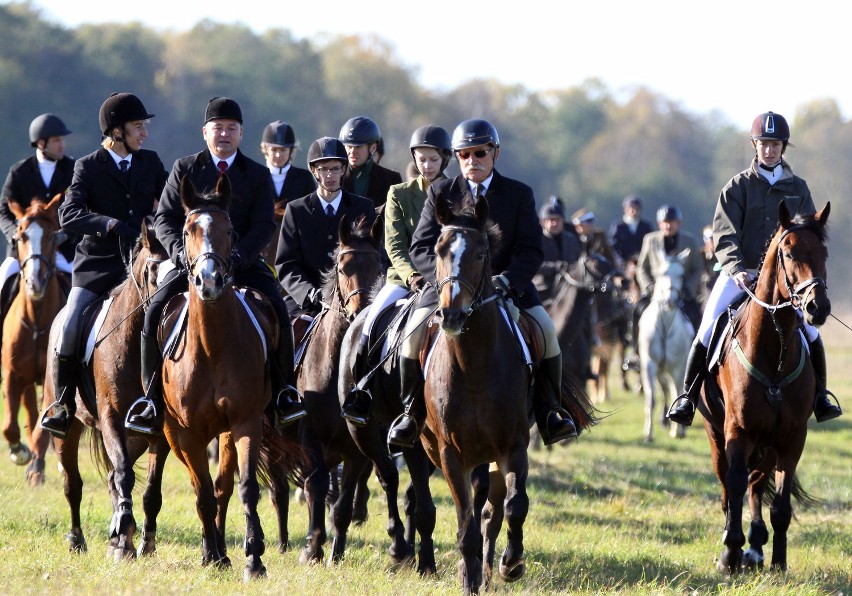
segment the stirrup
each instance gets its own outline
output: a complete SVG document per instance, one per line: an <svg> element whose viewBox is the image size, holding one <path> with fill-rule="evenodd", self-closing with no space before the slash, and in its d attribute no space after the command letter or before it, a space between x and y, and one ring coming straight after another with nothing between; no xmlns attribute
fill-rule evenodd
<svg viewBox="0 0 852 596"><path fill-rule="evenodd" d="M388 445L392 445L407 448L412 448L415 446L417 439L420 435L421 429L415 417L407 412L404 412L398 416L397 416L391 424L388 431L387 440ZM398 426L404 422L406 418L410 419L413 423L415 432L413 437L408 441L404 441L405 437L393 437L392 435L395 431L399 431Z"/></svg>
<svg viewBox="0 0 852 596"><path fill-rule="evenodd" d="M67 406L58 401L55 401L47 407L43 413L39 423L41 428L49 432L54 436L61 439L65 437L71 425L71 420L73 416ZM65 419L64 426L62 421L63 413ZM49 415L52 411L53 415Z"/></svg>
<svg viewBox="0 0 852 596"><path fill-rule="evenodd" d="M834 393L827 389L825 389L825 399L830 407L821 415L818 416L816 410L814 410L814 415L817 422L820 423L834 419L842 415L842 410L839 404L839 401ZM832 405L830 397L833 398L834 403Z"/></svg>
<svg viewBox="0 0 852 596"><path fill-rule="evenodd" d="M146 395L135 400L128 410L125 420L125 428L144 434L155 435L160 435L161 431L156 422L159 417L156 404ZM144 414L149 407L154 411L154 423L150 426L142 424L142 421L138 419Z"/></svg>
<svg viewBox="0 0 852 596"><path fill-rule="evenodd" d="M539 433L545 445L550 445L564 441L575 440L578 436L576 425L571 416L564 408L558 407L548 412L545 417L544 422L544 430L539 426ZM548 422L554 414L559 420L559 422L562 426L561 430L551 434L548 428Z"/></svg>
<svg viewBox="0 0 852 596"><path fill-rule="evenodd" d="M273 409L275 417L275 427L284 427L307 416L307 412L304 407L302 397L296 388L291 385L287 385L280 390L275 398Z"/></svg>
<svg viewBox="0 0 852 596"><path fill-rule="evenodd" d="M350 391L341 409L341 416L356 426L362 427L367 426L372 408L372 396L371 391L367 388L359 388L356 384ZM354 407L360 403L364 408Z"/></svg>
<svg viewBox="0 0 852 596"><path fill-rule="evenodd" d="M672 404L666 416L671 421L684 426L691 426L694 419L696 409L696 405L687 393L676 398ZM688 408L681 405L684 401L688 404Z"/></svg>

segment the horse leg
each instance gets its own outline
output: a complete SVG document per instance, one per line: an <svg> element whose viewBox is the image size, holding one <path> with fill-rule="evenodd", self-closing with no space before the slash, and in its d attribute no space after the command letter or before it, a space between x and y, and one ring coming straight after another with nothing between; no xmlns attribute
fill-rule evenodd
<svg viewBox="0 0 852 596"><path fill-rule="evenodd" d="M31 453L28 447L21 442L21 434L18 422L18 415L20 410L24 386L19 376L10 370L6 369L2 384L6 403L4 408L3 427L4 437L9 444L11 461L17 465L26 465L31 457ZM30 429L34 427L34 422L30 422Z"/></svg>
<svg viewBox="0 0 852 596"><path fill-rule="evenodd" d="M718 569L725 574L730 574L738 572L742 562L742 547L745 543L745 537L742 526L742 509L744 497L747 489L749 473L747 468L748 454L745 440L733 433L729 433L726 448L728 467L725 483L728 495L725 529L723 535L723 542L724 546L717 565Z"/></svg>
<svg viewBox="0 0 852 596"><path fill-rule="evenodd" d="M483 582L486 592L491 589L496 542L504 517L504 502L507 493L505 480L499 469L493 465L490 471L489 486L486 505L482 508L483 562Z"/></svg>
<svg viewBox="0 0 852 596"><path fill-rule="evenodd" d="M332 523L334 531L334 537L332 543L332 555L327 563L329 567L342 561L344 557L349 525L353 522L353 507L357 489L364 477L366 469L368 477L373 468L372 464L360 451L354 450L350 457L344 461L343 472L338 499L335 503L332 512Z"/></svg>
<svg viewBox="0 0 852 596"><path fill-rule="evenodd" d="M118 429L108 423L102 426L103 445L112 465L112 469L109 476L109 486L112 499L113 513L109 530L110 545L108 549L107 556L119 561L125 558L135 558L136 554L133 542L137 527L132 508L132 493L135 483L133 464L142 450L140 443L137 447L137 453L130 453L123 429ZM113 418L117 423L121 418Z"/></svg>
<svg viewBox="0 0 852 596"><path fill-rule="evenodd" d="M353 522L357 525L361 525L366 522L369 516L368 509L368 502L370 494L368 484L372 471L372 466L368 466L367 468L358 479L354 497L354 513Z"/></svg>
<svg viewBox="0 0 852 596"><path fill-rule="evenodd" d="M33 487L44 484L45 478L45 456L49 446L51 437L50 433L42 430L40 426L36 425L33 430L31 446L32 450L32 457L30 462L25 471L25 477L29 485ZM54 400L53 383L47 383L43 386L42 397L42 408L49 406ZM48 370L52 367L48 362ZM49 370L47 374L51 374Z"/></svg>
<svg viewBox="0 0 852 596"><path fill-rule="evenodd" d="M481 561L479 557L482 551L482 543L480 531L480 521L479 512L474 513L472 504L469 472L464 467L459 453L446 444L441 451L441 466L455 504L457 519L457 545L462 557L458 565L458 570L463 589L465 594L478 594L481 583Z"/></svg>
<svg viewBox="0 0 852 596"><path fill-rule="evenodd" d="M663 381L666 385L662 389L663 400L662 409L663 416L667 421L666 415L669 410L669 405L676 399L679 394L677 383L678 376L682 379L684 372L680 370L679 374L674 374L670 372L664 376ZM686 429L683 425L670 422L670 437L680 439L685 438Z"/></svg>
<svg viewBox="0 0 852 596"><path fill-rule="evenodd" d="M78 553L87 552L87 546L81 526L80 506L82 499L83 482L79 471L78 460L79 441L84 426L79 420L74 419L64 439L54 439L58 459L62 466L64 477L64 493L71 511L71 528L66 538L69 542L69 551Z"/></svg>
<svg viewBox="0 0 852 596"><path fill-rule="evenodd" d="M299 562L303 564L308 563L321 563L324 557L323 546L327 539L324 516L325 510L325 502L329 487L329 472L320 454L315 449L307 452L308 462L306 472L307 476L304 487L309 516L309 529L305 545L300 554Z"/></svg>
<svg viewBox="0 0 852 596"><path fill-rule="evenodd" d="M143 509L145 517L137 553L138 556L153 555L156 551L157 518L162 506L162 481L164 468L170 449L164 437L160 437L153 440L149 445L149 451L146 489L143 494Z"/></svg>
<svg viewBox="0 0 852 596"><path fill-rule="evenodd" d="M405 509L408 520L413 520L413 524L409 521L406 537L407 544L413 549L415 528L420 537L418 556L417 570L421 576L435 575L437 571L432 537L436 523L436 510L429 485L429 479L435 468L429 460L422 446L418 443L414 448L403 450L410 477L409 487L406 493L406 500Z"/></svg>
<svg viewBox="0 0 852 596"><path fill-rule="evenodd" d="M507 496L505 504L507 524L507 545L500 562L500 575L505 581L512 582L517 580L525 574L525 562L523 540L523 526L529 510L529 501L526 491L526 484L528 473L528 462L526 450L521 447L517 447L508 459L505 476L505 483Z"/></svg>
<svg viewBox="0 0 852 596"><path fill-rule="evenodd" d="M234 491L235 481L235 476L238 466L238 458L232 436L230 432L220 434L218 442L219 452L217 470L214 482L216 500L217 504L216 525L220 549L223 553L227 553L227 546L225 540L226 521L229 504Z"/></svg>
<svg viewBox="0 0 852 596"><path fill-rule="evenodd" d="M655 362L649 357L641 359L641 370L642 386L645 396L645 416L644 439L645 443L651 443L654 439L654 416L656 397L656 381L657 367Z"/></svg>
<svg viewBox="0 0 852 596"><path fill-rule="evenodd" d="M795 471L803 450L807 433L805 428L797 433L793 433L790 442L786 445L785 452L779 455L775 478L776 494L770 509L770 520L773 530L773 548L771 564L771 569L784 572L787 568L787 532L793 515L792 500L794 489L797 485Z"/></svg>
<svg viewBox="0 0 852 596"><path fill-rule="evenodd" d="M764 563L763 547L768 541L768 531L762 516L762 499L767 480L763 465L759 465L756 469L752 470L749 476L749 506L751 517L751 521L748 533L749 548L743 554L743 568L754 571L762 570Z"/></svg>
<svg viewBox="0 0 852 596"><path fill-rule="evenodd" d="M237 429L232 429L232 438L236 447L239 466L239 496L244 508L246 520L246 533L244 547L246 558L246 566L244 570L244 582L266 576L266 569L261 558L265 551L264 535L257 510L260 494L259 484L257 478L257 469L263 432L261 415ZM223 454L220 451L220 461Z"/></svg>
<svg viewBox="0 0 852 596"><path fill-rule="evenodd" d="M288 470L286 465L280 460L273 462L267 462L267 468L269 469L270 493L271 502L276 513L278 523L279 541L278 549L279 553L285 553L289 548L289 531L288 526L289 504L289 493Z"/></svg>

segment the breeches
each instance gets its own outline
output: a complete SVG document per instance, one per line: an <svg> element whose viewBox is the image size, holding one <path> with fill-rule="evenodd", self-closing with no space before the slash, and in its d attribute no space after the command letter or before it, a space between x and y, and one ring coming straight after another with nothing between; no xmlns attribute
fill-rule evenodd
<svg viewBox="0 0 852 596"><path fill-rule="evenodd" d="M81 287L73 287L70 292L67 302L67 314L63 323L61 339L59 349L59 355L66 357L71 357L77 355L77 348L83 320L83 314L86 308L98 298L98 294Z"/></svg>

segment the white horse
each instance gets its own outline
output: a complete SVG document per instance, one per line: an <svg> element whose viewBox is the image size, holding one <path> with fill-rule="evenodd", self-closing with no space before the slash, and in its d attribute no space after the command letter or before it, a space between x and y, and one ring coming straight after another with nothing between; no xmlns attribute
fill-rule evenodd
<svg viewBox="0 0 852 596"><path fill-rule="evenodd" d="M655 279L653 296L649 305L640 318L638 325L638 344L642 384L645 395L645 442L653 442L654 414L657 381L659 380L663 395L662 426L669 426L670 422L665 417L670 402L676 398L685 373L686 358L695 334L692 324L678 306L684 274L684 263L689 255L689 248L675 255L666 257L662 267L653 273ZM685 427L672 423L670 433L672 437L681 438L685 436Z"/></svg>

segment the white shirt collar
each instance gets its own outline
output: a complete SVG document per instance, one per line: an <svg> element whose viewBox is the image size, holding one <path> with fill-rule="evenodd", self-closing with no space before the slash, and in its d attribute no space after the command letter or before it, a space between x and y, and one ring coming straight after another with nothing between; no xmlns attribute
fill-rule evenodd
<svg viewBox="0 0 852 596"><path fill-rule="evenodd" d="M123 160L128 162L128 169L132 163L132 157L133 157L132 153L128 153L128 155L124 157L120 156L111 149L107 149L107 150L118 167L119 162Z"/></svg>
<svg viewBox="0 0 852 596"><path fill-rule="evenodd" d="M320 196L320 200L323 211L325 212L327 205L331 205L335 212L335 214L337 213L342 199L342 190L339 190L336 196L332 201L328 201Z"/></svg>
<svg viewBox="0 0 852 596"><path fill-rule="evenodd" d="M476 188L479 184L483 185L485 189L485 193L487 194L490 184L493 178L493 170L489 177L480 183L476 183L470 180L467 180L472 197L476 197Z"/></svg>

